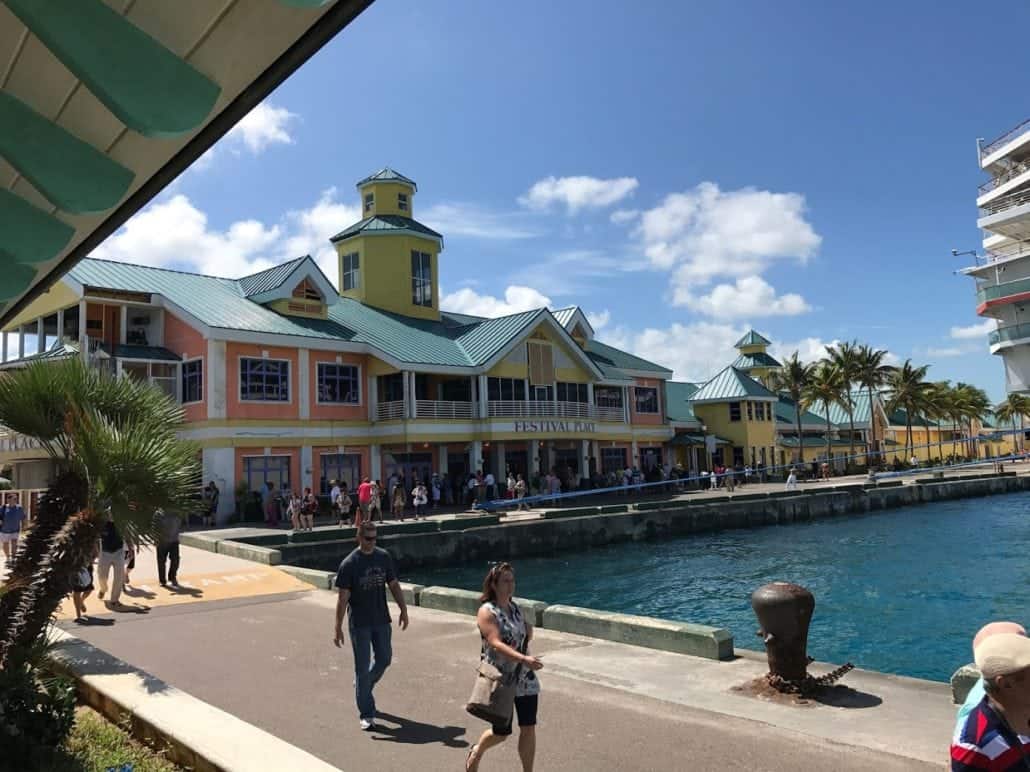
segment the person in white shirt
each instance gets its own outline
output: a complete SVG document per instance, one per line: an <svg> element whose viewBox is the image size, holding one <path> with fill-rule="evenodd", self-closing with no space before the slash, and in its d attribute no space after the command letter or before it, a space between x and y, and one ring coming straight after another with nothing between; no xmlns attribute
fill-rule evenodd
<svg viewBox="0 0 1030 772"><path fill-rule="evenodd" d="M426 506L428 498L428 492L426 486L419 480L412 492L412 496L415 509L415 515L416 519L424 519L426 514Z"/></svg>
<svg viewBox="0 0 1030 772"><path fill-rule="evenodd" d="M341 493L341 489L338 481L334 479L332 481L331 479L330 502L332 509L337 509L339 505L339 500Z"/></svg>
<svg viewBox="0 0 1030 772"><path fill-rule="evenodd" d="M789 471L785 486L785 490L789 491L793 491L797 490L797 479L795 469L792 467Z"/></svg>
<svg viewBox="0 0 1030 772"><path fill-rule="evenodd" d="M495 477L491 471L488 471L485 477L486 493L488 500L493 500L497 498L496 483Z"/></svg>

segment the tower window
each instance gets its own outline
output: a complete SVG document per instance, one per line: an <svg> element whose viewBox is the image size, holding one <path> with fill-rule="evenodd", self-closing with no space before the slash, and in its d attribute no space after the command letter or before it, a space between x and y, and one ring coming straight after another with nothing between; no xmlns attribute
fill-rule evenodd
<svg viewBox="0 0 1030 772"><path fill-rule="evenodd" d="M355 252L342 255L342 290L349 290L358 288L360 283L359 270L359 253Z"/></svg>
<svg viewBox="0 0 1030 772"><path fill-rule="evenodd" d="M397 201L398 209L403 211L407 211L409 202L408 199L408 194L404 193L398 193L398 199Z"/></svg>
<svg viewBox="0 0 1030 772"><path fill-rule="evenodd" d="M419 306L432 307L432 289L431 254L417 251L411 251L412 284L412 304Z"/></svg>
<svg viewBox="0 0 1030 772"><path fill-rule="evenodd" d="M374 206L374 193L367 193L364 197L364 210L366 213L372 210Z"/></svg>

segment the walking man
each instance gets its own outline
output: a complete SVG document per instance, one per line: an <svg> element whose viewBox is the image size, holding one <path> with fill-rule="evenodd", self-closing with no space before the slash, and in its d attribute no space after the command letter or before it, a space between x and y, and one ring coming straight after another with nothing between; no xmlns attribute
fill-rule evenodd
<svg viewBox="0 0 1030 772"><path fill-rule="evenodd" d="M123 586L125 567L125 542L112 519L108 519L101 532L98 565L99 600L104 600L108 590L108 583L109 573L113 573L110 596L107 602L108 606L119 606L121 593Z"/></svg>
<svg viewBox="0 0 1030 772"><path fill-rule="evenodd" d="M396 574L392 557L386 550L376 546L376 524L367 520L358 529L359 545L341 563L335 581L338 592L335 620L334 645L339 648L344 643L343 620L349 606L349 627L355 667L355 694L361 729L366 732L374 729L376 708L372 691L390 664L392 659L391 622L385 591L388 586L399 609L399 626L405 631L409 622L406 604Z"/></svg>
<svg viewBox="0 0 1030 772"><path fill-rule="evenodd" d="M168 583L177 588L177 574L180 563L180 540L181 520L178 514L158 509L154 516L155 529L157 533L156 547L159 582L162 587L166 587ZM168 562L167 579L166 583L166 562Z"/></svg>
<svg viewBox="0 0 1030 772"><path fill-rule="evenodd" d="M7 494L6 503L0 516L0 541L7 565L11 565L17 552L18 543L20 532L25 516L24 509L19 505L17 494Z"/></svg>

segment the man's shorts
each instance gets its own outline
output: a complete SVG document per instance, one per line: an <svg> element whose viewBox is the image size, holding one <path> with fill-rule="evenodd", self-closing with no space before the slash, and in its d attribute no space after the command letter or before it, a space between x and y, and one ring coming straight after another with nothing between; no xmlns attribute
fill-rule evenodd
<svg viewBox="0 0 1030 772"><path fill-rule="evenodd" d="M535 726L537 722L537 714L539 695L535 694L514 698L514 712L518 718L518 725L522 727ZM512 734L512 718L510 718L505 725L493 725L492 732L495 736L508 736Z"/></svg>
<svg viewBox="0 0 1030 772"><path fill-rule="evenodd" d="M369 501L367 502L359 502L359 507L364 517L367 518L369 511L371 502Z"/></svg>
<svg viewBox="0 0 1030 772"><path fill-rule="evenodd" d="M20 535L19 532L0 532L0 543L17 541Z"/></svg>

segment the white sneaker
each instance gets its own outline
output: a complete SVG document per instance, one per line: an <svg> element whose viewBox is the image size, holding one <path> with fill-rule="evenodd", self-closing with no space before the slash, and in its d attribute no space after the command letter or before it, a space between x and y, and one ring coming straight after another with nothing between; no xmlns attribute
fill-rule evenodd
<svg viewBox="0 0 1030 772"><path fill-rule="evenodd" d="M375 728L373 720L369 719L362 718L359 723L362 731L370 731Z"/></svg>

